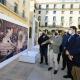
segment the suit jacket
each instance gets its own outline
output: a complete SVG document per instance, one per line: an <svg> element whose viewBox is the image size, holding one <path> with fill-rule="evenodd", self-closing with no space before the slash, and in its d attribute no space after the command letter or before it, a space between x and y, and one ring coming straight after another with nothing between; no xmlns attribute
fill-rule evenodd
<svg viewBox="0 0 80 80"><path fill-rule="evenodd" d="M38 43L40 46L40 48L47 49L48 48L48 44L50 43L48 43L41 45L42 43L49 39L50 38L46 35L41 35L38 39Z"/></svg>
<svg viewBox="0 0 80 80"><path fill-rule="evenodd" d="M53 52L58 54L59 52L59 48L62 42L62 37L59 35L55 36L57 37L53 36L52 39L53 41L52 46Z"/></svg>
<svg viewBox="0 0 80 80"><path fill-rule="evenodd" d="M67 46L68 47L66 47L70 54L71 55L73 56L73 61L72 62L74 63L72 64L80 67L80 36L77 34L73 34L75 35L72 35L68 41Z"/></svg>

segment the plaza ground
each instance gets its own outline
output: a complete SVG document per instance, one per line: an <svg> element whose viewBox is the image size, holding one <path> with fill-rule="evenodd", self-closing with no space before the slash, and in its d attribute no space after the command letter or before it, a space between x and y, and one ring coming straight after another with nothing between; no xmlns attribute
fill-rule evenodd
<svg viewBox="0 0 80 80"><path fill-rule="evenodd" d="M62 71L61 68L61 63L60 61L59 69L58 73L55 75L54 76L53 71L48 71L48 66L44 65L46 64L41 64L40 66L39 61L38 59L37 62L34 64L26 63L17 61L20 59L17 59L15 60L9 64L5 66L5 67L0 70L0 80L71 80L69 79L64 79L63 76L64 75L66 74L66 70Z"/></svg>

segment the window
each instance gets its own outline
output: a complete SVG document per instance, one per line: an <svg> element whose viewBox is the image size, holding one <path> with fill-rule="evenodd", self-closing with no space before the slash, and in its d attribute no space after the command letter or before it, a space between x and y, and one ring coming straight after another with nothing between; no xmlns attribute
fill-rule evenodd
<svg viewBox="0 0 80 80"><path fill-rule="evenodd" d="M56 11L53 11L53 14L56 14Z"/></svg>
<svg viewBox="0 0 80 80"><path fill-rule="evenodd" d="M35 3L34 6L35 10L37 7L37 5Z"/></svg>
<svg viewBox="0 0 80 80"><path fill-rule="evenodd" d="M64 14L64 11L62 11L62 14Z"/></svg>
<svg viewBox="0 0 80 80"><path fill-rule="evenodd" d="M80 8L80 3L79 5L79 10Z"/></svg>
<svg viewBox="0 0 80 80"><path fill-rule="evenodd" d="M23 4L25 4L25 0L23 0Z"/></svg>
<svg viewBox="0 0 80 80"><path fill-rule="evenodd" d="M78 17L78 24L80 24L80 17Z"/></svg>
<svg viewBox="0 0 80 80"><path fill-rule="evenodd" d="M40 14L41 14L41 11L37 12Z"/></svg>
<svg viewBox="0 0 80 80"><path fill-rule="evenodd" d="M46 11L46 15L48 13L47 9Z"/></svg>
<svg viewBox="0 0 80 80"><path fill-rule="evenodd" d="M42 20L41 19L41 16L38 16L38 21Z"/></svg>
<svg viewBox="0 0 80 80"><path fill-rule="evenodd" d="M56 4L54 4L54 8L56 8Z"/></svg>
<svg viewBox="0 0 80 80"><path fill-rule="evenodd" d="M56 25L56 22L53 22L53 27L57 26Z"/></svg>
<svg viewBox="0 0 80 80"><path fill-rule="evenodd" d="M71 10L73 8L73 4L71 4L70 6Z"/></svg>
<svg viewBox="0 0 80 80"><path fill-rule="evenodd" d="M47 23L48 17L48 16L45 16L45 20Z"/></svg>
<svg viewBox="0 0 80 80"><path fill-rule="evenodd" d="M61 20L61 22L64 22L64 17L62 15Z"/></svg>
<svg viewBox="0 0 80 80"><path fill-rule="evenodd" d="M6 2L6 0L0 0L0 3L5 4Z"/></svg>
<svg viewBox="0 0 80 80"><path fill-rule="evenodd" d="M40 23L39 21L39 25L40 27Z"/></svg>
<svg viewBox="0 0 80 80"><path fill-rule="evenodd" d="M54 23L56 21L56 17L54 15L53 20Z"/></svg>
<svg viewBox="0 0 80 80"><path fill-rule="evenodd" d="M14 12L18 13L18 4L16 2L14 5Z"/></svg>
<svg viewBox="0 0 80 80"><path fill-rule="evenodd" d="M61 20L61 24L63 27L64 23L64 17L62 15Z"/></svg>
<svg viewBox="0 0 80 80"><path fill-rule="evenodd" d="M78 17L78 27L80 30L80 17Z"/></svg>
<svg viewBox="0 0 80 80"><path fill-rule="evenodd" d="M48 3L46 6L46 9L50 8L49 7Z"/></svg>
<svg viewBox="0 0 80 80"><path fill-rule="evenodd" d="M34 12L35 14L35 10L34 8Z"/></svg>
<svg viewBox="0 0 80 80"><path fill-rule="evenodd" d="M66 8L65 7L64 3L63 5L62 3L62 9Z"/></svg>
<svg viewBox="0 0 80 80"><path fill-rule="evenodd" d="M72 21L72 17L70 17L70 21Z"/></svg>
<svg viewBox="0 0 80 80"><path fill-rule="evenodd" d="M73 11L70 11L70 14L73 14Z"/></svg>
<svg viewBox="0 0 80 80"><path fill-rule="evenodd" d="M47 27L47 22L45 22L45 27Z"/></svg>
<svg viewBox="0 0 80 80"><path fill-rule="evenodd" d="M22 17L25 18L25 11L23 9Z"/></svg>
<svg viewBox="0 0 80 80"><path fill-rule="evenodd" d="M74 18L70 17L69 20L69 24L71 27L72 23L72 19Z"/></svg>
<svg viewBox="0 0 80 80"><path fill-rule="evenodd" d="M32 27L29 27L29 38L33 37L32 36Z"/></svg>
<svg viewBox="0 0 80 80"><path fill-rule="evenodd" d="M41 9L41 5L39 5L39 9Z"/></svg>

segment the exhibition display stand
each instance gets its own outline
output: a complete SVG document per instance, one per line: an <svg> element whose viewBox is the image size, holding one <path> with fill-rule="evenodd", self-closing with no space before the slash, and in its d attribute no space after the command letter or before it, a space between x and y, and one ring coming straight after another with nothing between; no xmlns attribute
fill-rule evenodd
<svg viewBox="0 0 80 80"><path fill-rule="evenodd" d="M39 46L37 45L38 46L34 46L31 50L27 50L23 51L23 54L19 57L19 61L24 62L32 63L36 63L37 60L39 55Z"/></svg>

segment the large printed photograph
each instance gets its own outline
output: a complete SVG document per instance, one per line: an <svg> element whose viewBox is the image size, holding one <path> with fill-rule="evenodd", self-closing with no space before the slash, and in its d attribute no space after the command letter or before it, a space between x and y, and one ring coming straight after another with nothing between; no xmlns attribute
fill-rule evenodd
<svg viewBox="0 0 80 80"><path fill-rule="evenodd" d="M28 35L28 29L22 26L12 23L2 19L0 19L0 62L2 62L7 59L17 54L26 49L27 49L27 45Z"/></svg>

